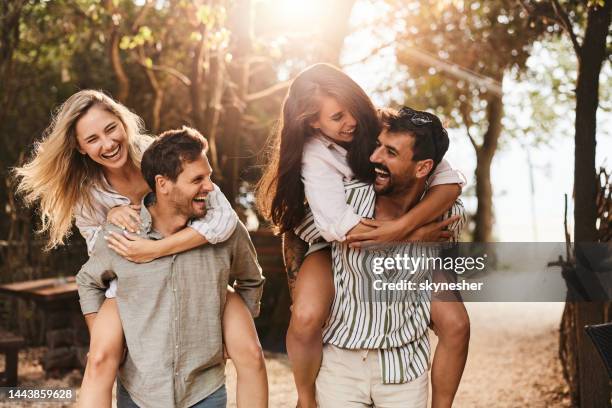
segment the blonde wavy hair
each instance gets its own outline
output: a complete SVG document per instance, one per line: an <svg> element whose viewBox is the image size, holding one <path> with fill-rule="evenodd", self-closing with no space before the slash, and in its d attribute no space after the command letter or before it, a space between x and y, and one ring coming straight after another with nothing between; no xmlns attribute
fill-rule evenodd
<svg viewBox="0 0 612 408"><path fill-rule="evenodd" d="M76 205L83 205L86 210L93 210L91 192L94 185L101 185L102 175L101 166L86 155L81 154L77 149L76 124L92 107L99 106L116 116L122 123L126 132L128 144L128 157L139 169L142 155L142 138L147 138L144 134L144 123L140 117L101 91L93 90L82 90L72 95L56 111L49 126L44 132L41 140L35 143L32 157L24 166L13 168L13 173L18 181L17 192L29 207L39 202L41 222L39 233L49 233L49 240L46 246L47 250L63 245L65 240L70 234Z"/></svg>

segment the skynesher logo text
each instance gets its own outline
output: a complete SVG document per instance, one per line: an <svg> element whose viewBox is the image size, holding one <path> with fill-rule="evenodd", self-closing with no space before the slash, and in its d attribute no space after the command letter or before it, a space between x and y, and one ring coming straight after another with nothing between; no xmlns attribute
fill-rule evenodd
<svg viewBox="0 0 612 408"><path fill-rule="evenodd" d="M374 290L381 291L385 290L394 291L415 291L413 290L438 292L443 291L478 291L482 290L483 282L468 282L464 281L460 282L432 282L427 280L425 281L416 283L408 280L401 280L397 282L385 282L381 280L375 280L373 283Z"/></svg>

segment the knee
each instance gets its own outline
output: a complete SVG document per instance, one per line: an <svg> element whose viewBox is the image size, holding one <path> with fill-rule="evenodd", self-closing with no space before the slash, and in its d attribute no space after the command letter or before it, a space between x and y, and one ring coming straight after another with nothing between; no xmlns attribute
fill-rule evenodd
<svg viewBox="0 0 612 408"><path fill-rule="evenodd" d="M321 331L326 317L319 311L314 308L296 306L293 310L291 320L290 328L293 333L302 337L308 337L316 334Z"/></svg>
<svg viewBox="0 0 612 408"><path fill-rule="evenodd" d="M442 319L440 322L433 322L437 329L436 332L441 341L445 341L457 343L468 343L470 336L470 322L467 314L462 314L449 318Z"/></svg>
<svg viewBox="0 0 612 408"><path fill-rule="evenodd" d="M109 352L105 350L90 350L87 360L88 375L96 377L105 376L110 376L114 377L119 364L119 356L114 356Z"/></svg>
<svg viewBox="0 0 612 408"><path fill-rule="evenodd" d="M228 350L229 355L238 370L245 368L252 370L260 370L265 368L265 360L262 348L258 341L249 341L240 345L239 347L232 350Z"/></svg>

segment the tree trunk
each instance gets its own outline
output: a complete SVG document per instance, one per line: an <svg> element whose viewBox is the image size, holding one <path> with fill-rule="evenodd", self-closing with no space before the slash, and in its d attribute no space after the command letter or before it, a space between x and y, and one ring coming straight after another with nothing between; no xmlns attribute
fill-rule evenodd
<svg viewBox="0 0 612 408"><path fill-rule="evenodd" d="M190 74L190 88L189 88L191 103L191 114L194 128L201 132L204 130L204 117L203 113L201 92L203 71L203 56L205 49L205 29L200 27L201 40L194 45Z"/></svg>
<svg viewBox="0 0 612 408"><path fill-rule="evenodd" d="M226 89L226 97L225 118L223 130L228 141L226 174L228 174L225 185L226 189L224 191L229 201L234 205L239 192L240 180L240 154L242 131L242 118L246 105L246 97L248 90L249 67L247 62L252 48L252 6L250 0L237 0L234 6L232 17L230 21L230 27L234 37L233 41L232 52L233 59L228 68L230 84Z"/></svg>
<svg viewBox="0 0 612 408"><path fill-rule="evenodd" d="M315 56L315 62L327 62L338 66L340 61L340 56L345 38L349 30L350 17L355 0L336 0L328 4L330 9L321 19L318 24L322 27L318 35L318 41L317 46L318 52Z"/></svg>
<svg viewBox="0 0 612 408"><path fill-rule="evenodd" d="M599 77L606 50L606 40L610 23L612 1L607 0L602 7L589 9L584 39L578 55L579 65L576 89L575 150L574 192L575 196L574 218L575 222L575 243L597 242L596 221L597 217L596 202L597 181L595 165L596 137L596 115L598 104ZM578 359L578 380L577 389L581 407L610 407L610 393L608 377L604 366L592 342L588 339L583 326L604 322L604 304L597 302L582 302L575 305L573 317L575 322Z"/></svg>
<svg viewBox="0 0 612 408"><path fill-rule="evenodd" d="M475 216L475 226L473 240L475 242L491 242L494 216L492 199L493 193L491 179L491 169L492 161L496 152L500 135L502 130L503 104L501 96L493 95L488 99L487 110L488 127L484 135L482 145L477 148L476 152L477 160L477 164L475 172L476 182L477 209Z"/></svg>
<svg viewBox="0 0 612 408"><path fill-rule="evenodd" d="M575 146L575 181L574 185L575 203L574 211L575 227L575 242L596 242L596 200L597 181L595 163L596 139L596 114L598 106L599 77L606 50L606 38L610 21L610 10L612 1L608 0L603 8L590 10L588 14L587 27L579 57L579 65L576 89Z"/></svg>
<svg viewBox="0 0 612 408"><path fill-rule="evenodd" d="M140 46L138 52L138 56L154 93L154 99L151 110L151 130L153 134L158 134L160 130L161 114L161 109L163 104L164 90L159 81L153 69L149 68L146 63L146 55L144 51L144 47Z"/></svg>
<svg viewBox="0 0 612 408"><path fill-rule="evenodd" d="M216 51L215 55L211 56L209 66L209 71L207 77L207 100L205 114L206 134L209 144L209 155L211 162L211 166L216 175L215 177L217 181L223 183L224 173L220 170L219 161L219 157L217 145L217 138L220 116L220 108L222 101L222 97L225 87L224 74L225 70L223 56L220 51Z"/></svg>
<svg viewBox="0 0 612 408"><path fill-rule="evenodd" d="M22 0L20 1L1 1L0 18L3 22L0 26L0 82L2 86L0 89L0 101L2 108L0 111L0 122L4 121L6 116L13 106L15 101L16 81L12 80L14 72L14 64L13 55L19 44L20 40L20 26L23 6L26 2Z"/></svg>
<svg viewBox="0 0 612 408"><path fill-rule="evenodd" d="M118 82L118 88L115 97L118 101L124 104L126 103L129 93L129 79L123 67L120 54L120 49L119 47L121 36L119 24L114 18L110 18L110 22L112 26L110 34L109 49L110 62ZM115 7L112 0L106 1L106 8L111 17L115 12Z"/></svg>

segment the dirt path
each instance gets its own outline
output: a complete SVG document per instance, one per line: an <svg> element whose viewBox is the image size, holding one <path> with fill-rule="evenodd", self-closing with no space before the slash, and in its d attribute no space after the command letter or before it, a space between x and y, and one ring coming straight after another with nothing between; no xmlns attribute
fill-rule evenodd
<svg viewBox="0 0 612 408"><path fill-rule="evenodd" d="M473 303L467 305L471 320L471 335L470 351L466 368L457 397L455 406L460 408L493 407L569 407L567 389L562 379L560 366L557 359L557 330L563 306L559 303ZM270 408L295 407L296 397L289 364L285 355L266 354L267 367L270 384ZM20 380L22 386L45 387L79 386L80 374L76 371L59 380L46 380L40 366L35 363L43 349L30 349L20 354ZM230 361L226 369L229 400L228 407L235 407L235 371ZM32 404L20 406L36 407L69 406L56 404ZM0 402L0 407L13 407L18 405ZM435 335L431 336L435 346ZM0 362L0 371L4 363Z"/></svg>
<svg viewBox="0 0 612 408"><path fill-rule="evenodd" d="M569 400L563 397L568 394L557 356L558 344L558 328L563 308L563 303L473 303L467 305L471 320L471 335L470 350L465 371L456 400L456 407L556 407L569 406Z"/></svg>
<svg viewBox="0 0 612 408"><path fill-rule="evenodd" d="M558 343L558 327L563 307L563 303L472 303L467 305L471 321L471 339L469 356L466 368L454 406L470 408L483 407L559 407L570 406L557 355ZM289 366L286 356L270 355L267 364L271 390L270 407L294 407L296 399ZM235 382L233 366L228 365L228 387L230 391L230 406L234 407L233 389ZM435 347L436 337L432 334L432 346Z"/></svg>

